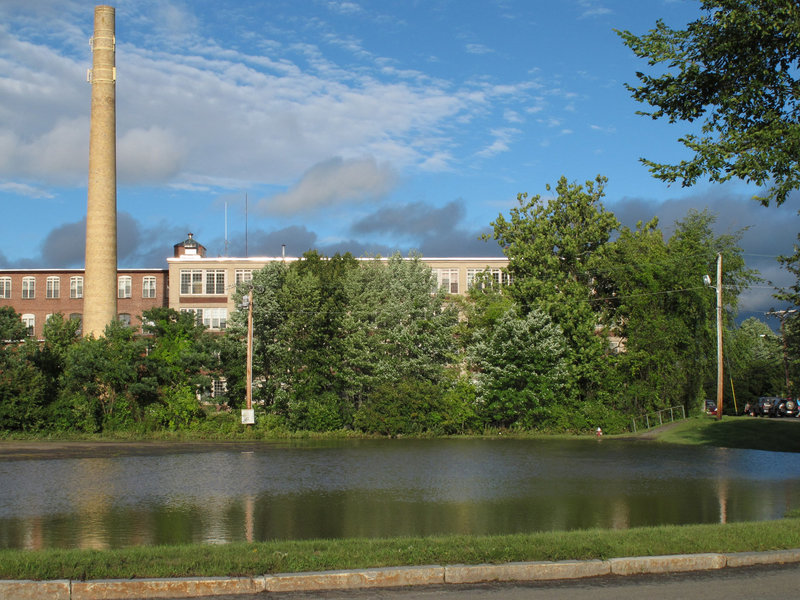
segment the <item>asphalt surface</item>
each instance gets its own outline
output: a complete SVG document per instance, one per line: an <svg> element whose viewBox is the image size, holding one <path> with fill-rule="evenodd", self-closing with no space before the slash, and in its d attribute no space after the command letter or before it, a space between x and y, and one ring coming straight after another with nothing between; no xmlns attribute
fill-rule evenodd
<svg viewBox="0 0 800 600"><path fill-rule="evenodd" d="M363 600L371 599L390 600L649 600L789 600L800 597L800 564L747 567L709 571L658 575L612 576L578 580L567 580L533 583L499 583L464 585L431 586L412 588L352 590L276 593L245 595L213 596L214 600L263 600L270 597L279 600L302 600L311 599L336 600L344 599Z"/></svg>

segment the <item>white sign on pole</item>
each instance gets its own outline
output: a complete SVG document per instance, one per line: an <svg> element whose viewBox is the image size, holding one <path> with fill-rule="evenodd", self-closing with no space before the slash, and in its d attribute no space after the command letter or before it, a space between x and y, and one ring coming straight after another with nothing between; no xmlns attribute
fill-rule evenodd
<svg viewBox="0 0 800 600"><path fill-rule="evenodd" d="M250 425L254 424L255 420L254 415L254 409L242 409L242 413L241 416L242 420L242 424L246 425Z"/></svg>

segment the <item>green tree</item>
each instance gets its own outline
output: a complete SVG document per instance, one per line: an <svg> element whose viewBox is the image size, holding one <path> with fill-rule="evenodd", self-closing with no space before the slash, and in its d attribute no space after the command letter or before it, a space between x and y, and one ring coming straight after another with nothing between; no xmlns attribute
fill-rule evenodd
<svg viewBox="0 0 800 600"><path fill-rule="evenodd" d="M322 430L335 430L352 423L352 410L344 400L348 383L343 376L341 365L345 342L342 333L347 300L344 285L349 270L358 268L357 261L349 254L327 258L314 251L305 253L302 260L291 264L279 295L279 301L285 308L286 318L280 329L280 335L290 349L284 370L289 397L289 422L293 429Z"/></svg>
<svg viewBox="0 0 800 600"><path fill-rule="evenodd" d="M280 293L288 272L288 266L282 262L272 262L253 274L252 281L241 283L233 295L234 302L242 308L244 299L252 288L253 294L253 390L254 400L262 404L270 412L286 416L288 408L285 390L284 367L289 359L289 347L281 335L281 329L286 319L286 311L280 300ZM242 406L245 398L246 376L247 309L240 309L230 316L226 333L220 343L220 357L222 370L226 379L228 400L232 406Z"/></svg>
<svg viewBox="0 0 800 600"><path fill-rule="evenodd" d="M789 273L795 277L794 283L787 288L781 289L775 294L776 298L797 307L800 307L800 234L798 234L798 242L794 246L792 255L780 256L778 261Z"/></svg>
<svg viewBox="0 0 800 600"><path fill-rule="evenodd" d="M458 341L463 349L469 348L473 342L473 338L476 332L482 330L491 330L495 324L513 305L513 301L508 293L503 292L502 286L493 281L491 275L488 271L476 276L472 286L464 297L457 298L459 311L463 317L459 322L457 328Z"/></svg>
<svg viewBox="0 0 800 600"><path fill-rule="evenodd" d="M456 320L456 310L443 305L444 293L433 293L436 286L431 270L417 258L406 260L397 255L386 261L375 260L357 261L350 255L327 257L309 251L302 259L290 264L272 263L253 275L253 280L241 285L233 297L239 302L252 288L253 296L254 357L253 361L254 395L267 412L280 418L286 426L294 429L327 430L352 426L355 413L366 399L376 400L375 395L402 381L430 382L440 396L447 390L438 384L443 380L445 369L454 356L452 330ZM230 389L243 390L247 311L241 310L234 314L222 345L222 357Z"/></svg>
<svg viewBox="0 0 800 600"><path fill-rule="evenodd" d="M27 327L22 322L20 314L15 312L13 308L9 306L4 306L0 308L0 344L5 345L9 343L18 342L25 339L28 335Z"/></svg>
<svg viewBox="0 0 800 600"><path fill-rule="evenodd" d="M0 430L34 431L45 427L47 420L46 414L47 392L47 381L35 362L36 342L31 341L6 345L0 352Z"/></svg>
<svg viewBox="0 0 800 600"><path fill-rule="evenodd" d="M349 383L347 395L352 407L357 409L366 398L375 393L384 385L407 380L427 381L438 384L443 380L448 365L452 364L455 356L453 329L457 320L456 307L445 304L444 290L437 290L436 281L431 269L416 257L404 258L396 253L385 262L378 259L365 261L356 269L348 270L345 285L347 300L342 332L345 337L345 350L343 364L343 375Z"/></svg>
<svg viewBox="0 0 800 600"><path fill-rule="evenodd" d="M739 292L754 280L754 274L746 268L738 244L742 232L717 236L711 228L716 218L706 211L700 212L691 210L683 220L677 222L673 236L665 243L655 221L639 226L634 232L624 227L618 239L609 248L606 264L601 267L613 279L610 312L615 331L621 339L625 350L619 356L619 367L624 383L620 400L635 414L682 404L692 410L700 406L703 398L715 385L716 303L714 290L703 285L703 276L714 272L717 254L723 254L723 299L726 328L732 328Z"/></svg>
<svg viewBox="0 0 800 600"><path fill-rule="evenodd" d="M207 331L191 312L179 312L167 307L157 307L143 312L142 319L144 336L142 340L147 350L142 373L135 385L134 392L140 407L145 408L151 425L166 427L173 430L187 427L203 416L195 394L208 390L211 377L217 375L219 370L216 355L216 337Z"/></svg>
<svg viewBox="0 0 800 600"><path fill-rule="evenodd" d="M567 343L561 330L546 313L537 309L530 310L527 315L521 316L512 307L502 315L492 329L484 329L476 334L476 341L472 348L471 358L476 370L477 399L489 424L502 427L543 428L572 428L576 423L571 412L573 408L570 368Z"/></svg>
<svg viewBox="0 0 800 600"><path fill-rule="evenodd" d="M43 328L43 342L39 343L27 337L27 330L16 313L8 307L0 308L0 332L6 342L0 352L0 375L2 390L0 394L0 428L23 430L43 429L49 427L48 407L58 395L60 378L63 371L66 354L70 345L77 341L78 322L65 320L61 314L50 315Z"/></svg>
<svg viewBox="0 0 800 600"><path fill-rule="evenodd" d="M678 139L694 156L673 165L642 159L655 177L668 182L681 181L684 186L693 185L701 175L719 183L734 178L770 187L761 199L766 205L771 200L780 205L791 191L800 187L800 94L800 5L794 0L702 0L703 16L681 29L674 29L659 20L653 30L639 37L626 30L617 33L638 57L646 59L657 74L636 73L641 85L628 87L634 99L653 107L652 111L639 113L655 119L665 118L671 123L678 121L702 121L700 134L689 133Z"/></svg>
<svg viewBox="0 0 800 600"><path fill-rule="evenodd" d="M172 386L185 384L201 391L208 388L210 377L216 372L215 347L216 337L209 333L191 312L181 312L165 307L157 307L146 311L142 315L143 341L147 349L147 362L149 374L154 377L160 386Z"/></svg>
<svg viewBox="0 0 800 600"><path fill-rule="evenodd" d="M598 334L598 327L602 326L603 305L595 300L607 295L608 284L604 273L596 267L603 262L609 240L619 224L614 215L602 206L606 178L599 176L593 181L587 181L584 186L569 182L563 176L555 187L555 195L546 200L539 195L529 198L527 194L520 194L517 199L519 206L511 209L509 220L501 215L493 222L494 238L498 241L509 260L508 270L513 280L509 292L520 308L522 316L537 308L546 312L564 333L570 352L570 361L582 402L603 402L613 384L606 355L609 351L607 337Z"/></svg>
<svg viewBox="0 0 800 600"><path fill-rule="evenodd" d="M789 286L779 290L774 296L778 299L794 307L787 310L794 310L785 314L782 321L782 334L786 357L786 368L792 393L795 398L800 398L800 391L797 387L800 383L800 234L798 234L798 243L794 244L793 254L779 257L778 262L795 277L795 281Z"/></svg>
<svg viewBox="0 0 800 600"><path fill-rule="evenodd" d="M676 284L675 263L669 255L669 250L658 227L657 218L645 224L639 223L636 229L622 228L618 238L609 249L605 264L601 267L613 281L613 292L600 302L604 305L612 339L618 341L617 369L622 381L618 393L613 399L613 405L617 410L636 415L684 403L683 384L687 371L681 357L681 350L690 334L680 310L682 299L673 297L671 292ZM702 297L688 300L708 304L699 279L688 284L693 293Z"/></svg>
<svg viewBox="0 0 800 600"><path fill-rule="evenodd" d="M734 391L740 413L747 402L753 402L761 395L785 395L785 383L781 342L780 336L776 335L766 323L755 318L750 318L742 322L740 326L728 332L725 348L728 373L725 384L729 387L732 380L735 390L726 389L726 397L731 398Z"/></svg>
<svg viewBox="0 0 800 600"><path fill-rule="evenodd" d="M84 338L69 347L66 354L58 401L51 406L50 420L57 429L96 432L104 430L127 429L142 419L140 402L143 386L147 387L145 359L146 348L142 339L137 337L132 329L116 321L107 326L102 338Z"/></svg>

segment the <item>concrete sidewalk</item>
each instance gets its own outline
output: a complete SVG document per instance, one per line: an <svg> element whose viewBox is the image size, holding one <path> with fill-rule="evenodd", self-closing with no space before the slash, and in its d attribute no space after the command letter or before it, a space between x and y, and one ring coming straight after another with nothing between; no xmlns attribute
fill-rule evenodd
<svg viewBox="0 0 800 600"><path fill-rule="evenodd" d="M358 570L265 575L252 577L211 577L78 581L69 580L41 581L0 580L0 600L30 600L44 598L51 600L102 600L148 598L176 598L273 592L312 591L495 582L524 582L581 578L609 575L619 576L711 570L765 564L800 563L800 549L767 552L721 553L621 558L605 560L511 563L495 565L463 565L378 568Z"/></svg>

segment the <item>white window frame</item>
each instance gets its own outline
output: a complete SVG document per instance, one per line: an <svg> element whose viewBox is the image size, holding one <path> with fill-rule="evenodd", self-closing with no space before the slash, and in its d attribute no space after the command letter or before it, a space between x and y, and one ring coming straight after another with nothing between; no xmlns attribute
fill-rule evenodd
<svg viewBox="0 0 800 600"><path fill-rule="evenodd" d="M12 290L12 281L11 277L0 277L0 298L10 299Z"/></svg>
<svg viewBox="0 0 800 600"><path fill-rule="evenodd" d="M83 276L71 276L70 279L70 299L79 299L83 298L83 288L84 280Z"/></svg>
<svg viewBox="0 0 800 600"><path fill-rule="evenodd" d="M118 298L123 299L132 297L132 277L125 275L118 277Z"/></svg>
<svg viewBox="0 0 800 600"><path fill-rule="evenodd" d="M459 278L460 274L458 268L433 268L437 281L437 288L441 289L444 288L446 293L451 294L459 294Z"/></svg>
<svg viewBox="0 0 800 600"><path fill-rule="evenodd" d="M209 330L225 330L227 325L227 308L204 308L202 314L202 322Z"/></svg>
<svg viewBox="0 0 800 600"><path fill-rule="evenodd" d="M225 287L226 273L225 269L210 269L205 271L205 295L225 295L226 292Z"/></svg>
<svg viewBox="0 0 800 600"><path fill-rule="evenodd" d="M46 279L46 299L58 299L60 296L60 277L56 276L48 276Z"/></svg>
<svg viewBox="0 0 800 600"><path fill-rule="evenodd" d="M476 268L471 268L467 270L467 286L469 290L475 286L475 280L476 276L484 273L488 273L492 281L493 285L508 286L511 282L511 278L509 274L506 270L499 268L486 268L482 269Z"/></svg>
<svg viewBox="0 0 800 600"><path fill-rule="evenodd" d="M22 278L22 299L35 299L36 285L36 278L32 276L27 276Z"/></svg>
<svg viewBox="0 0 800 600"><path fill-rule="evenodd" d="M227 393L227 382L225 378L216 378L212 380L211 389L211 397L214 398L222 396L224 397Z"/></svg>
<svg viewBox="0 0 800 600"><path fill-rule="evenodd" d="M253 273L253 269L235 269L235 285L237 286L241 283L248 282L252 281Z"/></svg>
<svg viewBox="0 0 800 600"><path fill-rule="evenodd" d="M35 315L26 313L21 315L21 319L23 323L26 327L28 331L28 336L33 337L35 330Z"/></svg>
<svg viewBox="0 0 800 600"><path fill-rule="evenodd" d="M227 274L225 269L182 269L180 272L180 295L205 295L222 296L226 294L226 276Z"/></svg>
<svg viewBox="0 0 800 600"><path fill-rule="evenodd" d="M156 298L157 288L157 280L155 276L144 276L142 282L142 298Z"/></svg>
<svg viewBox="0 0 800 600"><path fill-rule="evenodd" d="M117 316L118 321L127 327L132 327L132 318L131 314L127 313L119 313Z"/></svg>
<svg viewBox="0 0 800 600"><path fill-rule="evenodd" d="M221 331L227 329L227 308L180 308L181 312L190 312L194 313L197 322L214 331Z"/></svg>

